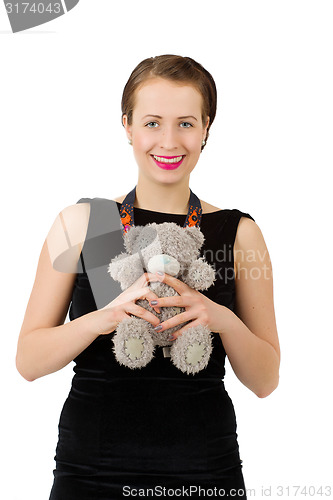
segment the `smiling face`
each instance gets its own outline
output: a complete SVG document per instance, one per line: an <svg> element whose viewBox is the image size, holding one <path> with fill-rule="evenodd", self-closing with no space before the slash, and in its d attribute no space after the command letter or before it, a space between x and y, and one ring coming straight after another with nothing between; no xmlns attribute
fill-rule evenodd
<svg viewBox="0 0 333 500"><path fill-rule="evenodd" d="M128 137L132 142L134 155L139 167L140 174L162 182L175 182L188 177L198 161L201 151L201 143L205 138L209 120L208 116L204 126L202 122L202 96L196 88L189 84L181 84L161 78L156 77L146 81L136 92L135 101L131 125L128 124L127 115L122 118Z"/></svg>

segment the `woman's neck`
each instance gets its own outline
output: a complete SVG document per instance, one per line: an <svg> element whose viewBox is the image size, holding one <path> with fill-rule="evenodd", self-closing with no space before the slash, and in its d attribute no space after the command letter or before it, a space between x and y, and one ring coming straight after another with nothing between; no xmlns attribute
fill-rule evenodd
<svg viewBox="0 0 333 500"><path fill-rule="evenodd" d="M145 179L143 183L139 178L136 189L136 197L134 207L149 210L166 213L179 214L187 214L190 195L190 191L188 183L184 183L183 185L168 184L160 184L152 183Z"/></svg>

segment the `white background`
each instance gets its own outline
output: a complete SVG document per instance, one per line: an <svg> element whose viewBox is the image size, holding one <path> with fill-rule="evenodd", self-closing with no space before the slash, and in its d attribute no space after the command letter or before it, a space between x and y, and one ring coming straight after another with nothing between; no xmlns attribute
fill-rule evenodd
<svg viewBox="0 0 333 500"><path fill-rule="evenodd" d="M251 497L262 497L261 488L272 488L271 496L283 485L285 498L297 496L293 487L326 486L332 481L332 411L330 403L332 392L331 363L332 347L331 294L331 189L333 113L332 85L333 8L332 1L193 1L134 1L82 0L72 11L52 22L24 32L12 35L4 6L0 5L1 78L0 82L1 240L2 309L1 390L1 453L6 462L1 468L0 496L8 500L46 500L51 490L60 411L71 385L73 362L62 370L28 384L14 367L17 341L36 271L40 251L49 229L59 211L83 197L118 197L135 187L138 169L121 123L121 92L133 68L144 58L167 53L189 56L203 64L214 76L218 90L218 111L206 148L192 174L190 188L202 199L221 208L237 208L252 215L262 231L273 263L275 306L282 353L279 388L267 398L259 399L238 381L227 361L226 387L236 409L240 450L246 486L255 490Z"/></svg>

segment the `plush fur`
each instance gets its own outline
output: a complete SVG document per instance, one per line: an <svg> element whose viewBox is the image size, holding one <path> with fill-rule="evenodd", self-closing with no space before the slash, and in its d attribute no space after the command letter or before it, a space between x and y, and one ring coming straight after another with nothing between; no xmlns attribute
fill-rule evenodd
<svg viewBox="0 0 333 500"><path fill-rule="evenodd" d="M119 282L123 291L130 287L144 272L156 272L160 270L177 278L195 290L207 290L215 280L215 271L204 259L199 257L204 238L199 228L186 226L185 229L174 223L167 222L160 224L152 223L145 226L135 226L130 228L128 232L124 234L124 244L126 250L112 260L108 267L108 271L112 278ZM174 365L183 372L189 374L195 374L207 366L212 350L212 335L206 324L188 328L174 341L169 340L172 333L178 330L189 322L182 323L159 333L154 331L152 323L132 315L119 323L113 338L113 351L119 363L133 369L145 367L153 358L155 346L170 346L170 358ZM146 299L138 299L136 303L154 314L162 322L184 311L184 308L168 307L161 307L161 313L157 314ZM178 295L176 291L165 283L157 282L150 282L149 287L159 297L164 297Z"/></svg>

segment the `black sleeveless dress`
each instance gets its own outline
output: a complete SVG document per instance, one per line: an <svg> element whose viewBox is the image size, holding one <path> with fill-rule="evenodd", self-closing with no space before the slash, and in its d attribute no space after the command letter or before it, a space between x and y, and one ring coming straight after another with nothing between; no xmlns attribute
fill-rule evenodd
<svg viewBox="0 0 333 500"><path fill-rule="evenodd" d="M103 500L120 499L132 495L157 497L182 496L200 499L199 488L222 490L229 494L231 489L239 490L238 496L233 494L233 498L246 498L236 430L237 426L233 404L224 386L225 362L226 354L219 334L213 332L213 351L206 369L193 375L187 375L176 368L168 357L164 357L162 347L156 347L154 359L144 368L133 370L118 363L112 351L112 334L101 335L76 357L71 388L60 415L58 440L55 458L54 480L49 500ZM119 225L120 203L100 198L83 198L78 202L90 202L91 208L87 234L73 291L69 315L71 320L104 306L122 291L112 291L110 296L101 296L97 282L109 283L110 277L107 272L108 262L123 250L121 231L110 226L110 214L117 212ZM201 292L212 300L233 310L235 294L233 247L240 217L252 217L235 209L203 214L200 228L206 238L200 254L215 268L217 281L206 291ZM186 215L160 213L134 207L135 226L151 223L174 222L183 227Z"/></svg>

